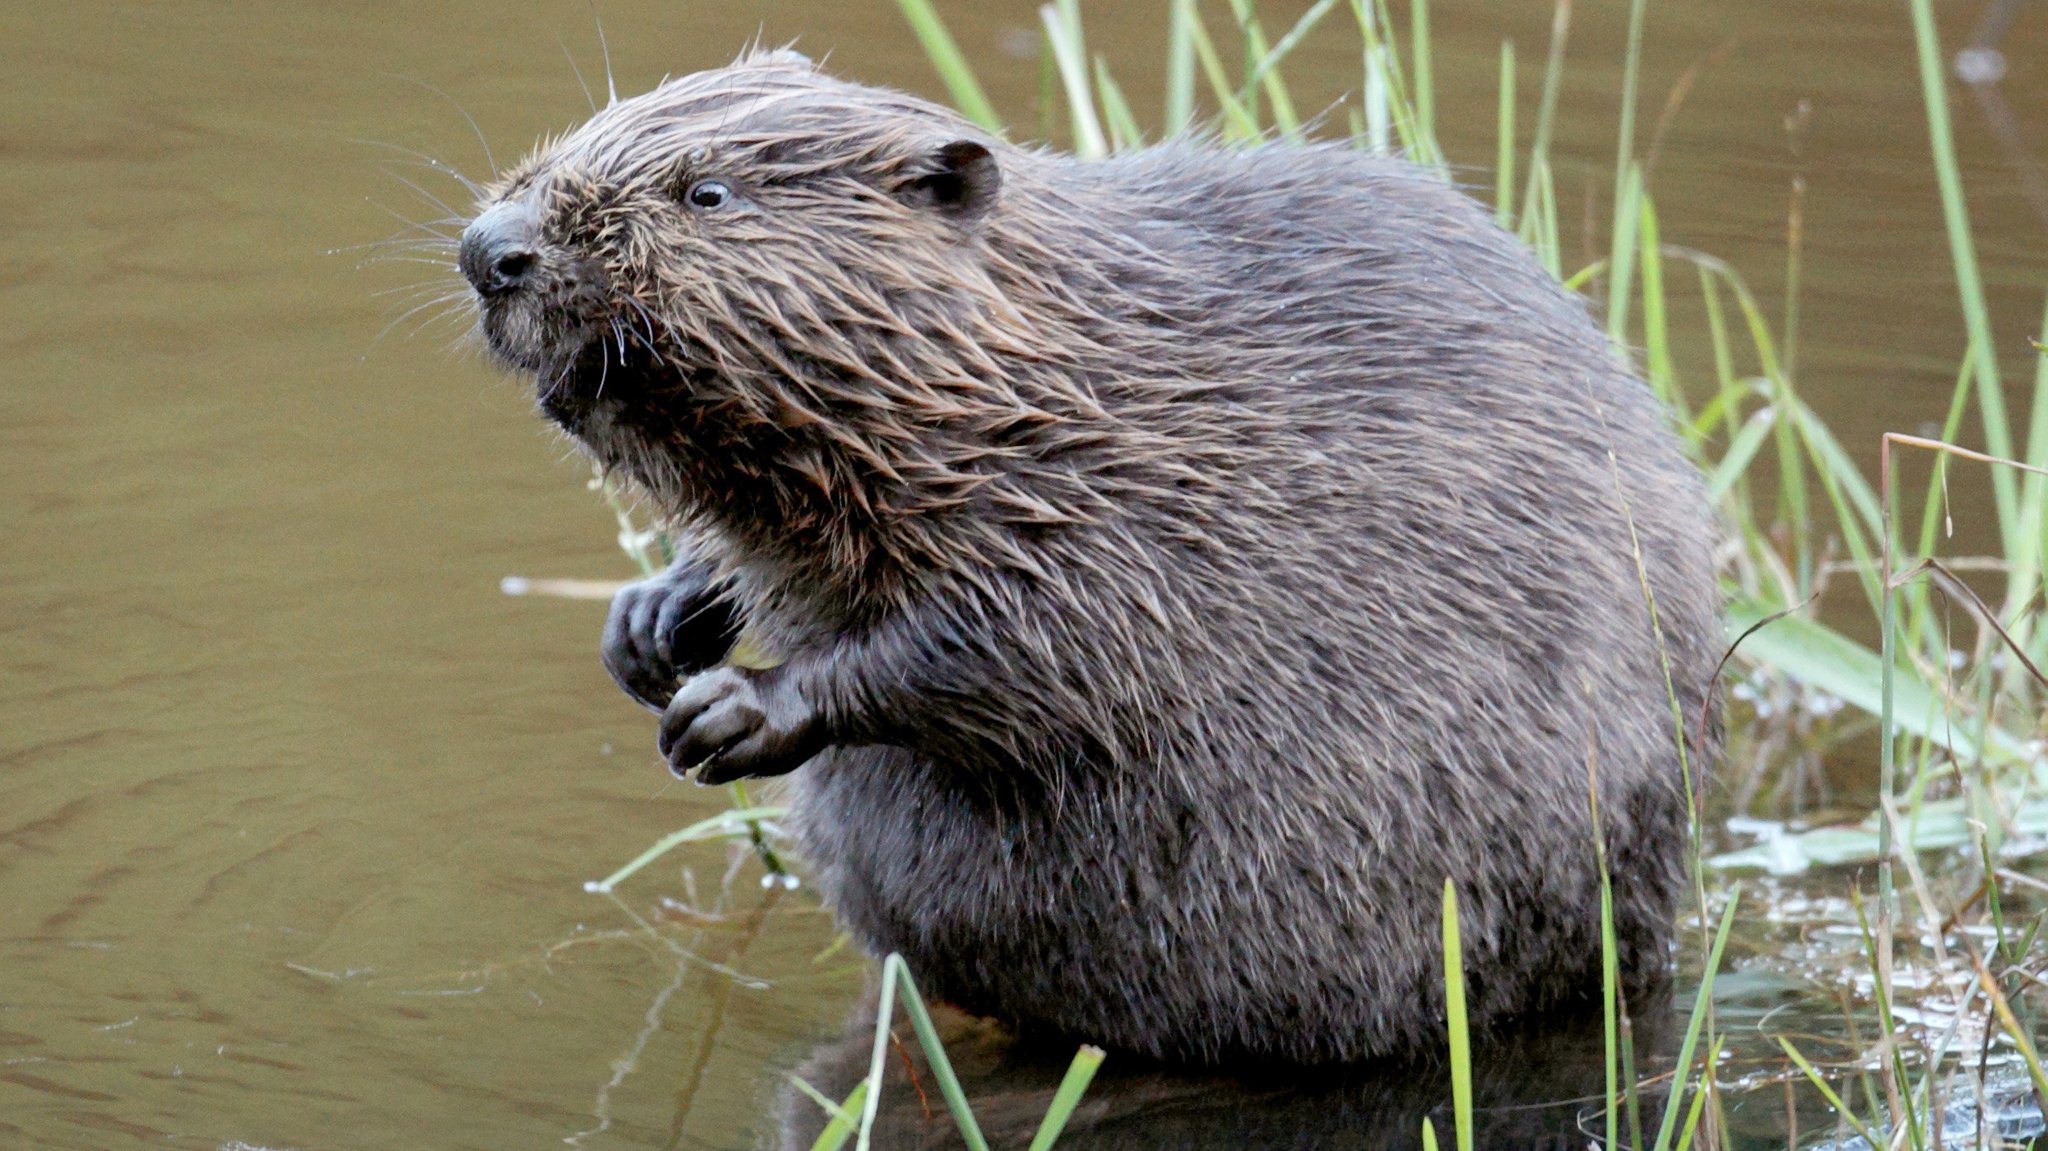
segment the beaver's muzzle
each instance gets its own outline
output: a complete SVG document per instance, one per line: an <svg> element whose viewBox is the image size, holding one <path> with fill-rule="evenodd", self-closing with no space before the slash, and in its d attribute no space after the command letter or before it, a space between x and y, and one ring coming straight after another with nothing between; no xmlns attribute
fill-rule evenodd
<svg viewBox="0 0 2048 1151"><path fill-rule="evenodd" d="M526 283L538 262L538 227L532 210L516 201L503 201L486 210L465 228L459 248L458 263L463 274L480 296L488 300L514 293Z"/></svg>

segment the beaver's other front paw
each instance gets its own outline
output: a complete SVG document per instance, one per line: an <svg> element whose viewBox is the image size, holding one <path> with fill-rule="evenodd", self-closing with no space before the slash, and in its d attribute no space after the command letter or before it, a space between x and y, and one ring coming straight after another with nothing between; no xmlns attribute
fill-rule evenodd
<svg viewBox="0 0 2048 1151"><path fill-rule="evenodd" d="M680 689L663 714L659 739L660 752L678 777L697 766L696 783L711 785L742 778L773 776L792 771L821 751L826 741L818 714L794 693L778 670L758 671L725 666L695 676Z"/></svg>
<svg viewBox="0 0 2048 1151"><path fill-rule="evenodd" d="M654 712L661 712L674 696L679 680L719 663L730 650L739 630L736 615L707 567L685 562L651 578L626 585L613 598L602 640L601 657L607 671L627 694Z"/></svg>

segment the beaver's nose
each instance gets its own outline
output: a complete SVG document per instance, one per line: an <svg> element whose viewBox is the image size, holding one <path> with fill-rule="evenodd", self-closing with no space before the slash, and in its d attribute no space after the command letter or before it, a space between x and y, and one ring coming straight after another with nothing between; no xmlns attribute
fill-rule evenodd
<svg viewBox="0 0 2048 1151"><path fill-rule="evenodd" d="M502 202L485 211L467 226L461 239L458 260L461 271L479 294L488 299L508 294L523 286L537 263L537 231L530 211L515 202Z"/></svg>

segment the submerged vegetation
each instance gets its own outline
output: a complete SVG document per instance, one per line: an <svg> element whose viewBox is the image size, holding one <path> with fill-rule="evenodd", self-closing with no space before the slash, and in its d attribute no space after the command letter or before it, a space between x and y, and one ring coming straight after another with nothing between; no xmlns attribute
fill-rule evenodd
<svg viewBox="0 0 2048 1151"><path fill-rule="evenodd" d="M2048 756L2043 746L2048 636L2041 609L2048 522L2048 349L2036 348L2031 393L2011 409L1977 263L1952 136L1930 0L1909 3L1928 130L1964 323L1953 390L1934 436L1886 435L1874 483L1796 388L1800 246L1796 188L1782 312L1770 314L1733 266L1661 239L1653 169L1636 147L1646 0L1631 2L1605 258L1572 268L1562 248L1553 138L1571 29L1571 0L1557 0L1533 117L1518 107L1516 46L1501 45L1496 146L1491 161L1493 210L1563 283L1587 293L1614 343L1670 405L1728 529L1723 568L1735 712L1724 806L1745 807L1783 762L1874 736L1881 771L1867 819L1792 832L1764 823L1761 843L1726 851L1695 793L1692 846L1695 996L1660 1106L1648 1101L1608 949L1606 1147L1725 1146L1728 1033L1717 1026L1714 989L1740 896L1724 877L1758 869L1787 873L1818 864L1874 863L1874 885L1846 888L1864 971L1840 971L1851 1052L1825 1067L1791 1035L1769 1038L1783 1058L1770 1082L1806 1081L1836 1112L1840 1135L1896 1148L1945 1146L1959 1115L1991 1115L1985 1084L1995 1062L2022 1069L2041 1099L2048 1086L2029 1020L2043 984L2036 921L2007 914L2013 884L2040 886L2006 867L2012 857L2048 846ZM1413 0L1397 21L1386 0L1319 0L1287 28L1267 28L1251 0L1229 0L1227 17L1171 0L1163 123L1148 135L1103 55L1089 51L1077 0L1041 8L1041 132L1097 157L1194 129L1234 142L1339 133L1353 145L1451 171L1437 132L1428 0ZM902 999L952 1115L970 1146L985 1146L902 962L887 960L871 1077L842 1102L809 1092L833 1118L817 1146L866 1145L878 1100L893 999ZM1308 36L1353 24L1363 67L1356 98L1326 117L1304 117L1284 78L1287 58ZM961 111L993 132L1005 127L930 0L898 3ZM1455 892L1446 891L1445 929L1455 1123L1421 1137L1470 1147L1471 1051L1464 1035ZM1986 468L1998 555L1946 557L1951 469ZM663 851L691 839L751 838L773 878L784 873L766 838L779 810L755 805L735 786L736 809L675 834L593 889L607 890ZM1032 1147L1050 1146L1103 1055L1082 1049ZM651 573L663 545L618 503L622 544ZM1697 311L1685 306L1668 287L1677 276L1697 280ZM1676 714L1672 732L1683 753L1702 717ZM1709 351L1706 364L1685 364L1675 332ZM1907 999L1942 1001L1912 1026L1900 1008ZM1844 629L1877 635L1875 649Z"/></svg>

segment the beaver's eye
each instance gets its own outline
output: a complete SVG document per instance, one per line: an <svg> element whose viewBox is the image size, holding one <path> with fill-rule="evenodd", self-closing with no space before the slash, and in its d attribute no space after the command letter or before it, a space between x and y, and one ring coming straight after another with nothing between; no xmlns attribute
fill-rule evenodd
<svg viewBox="0 0 2048 1151"><path fill-rule="evenodd" d="M690 186L686 194L686 200L691 206L701 209L715 209L725 206L733 196L727 185L719 180L701 180Z"/></svg>

